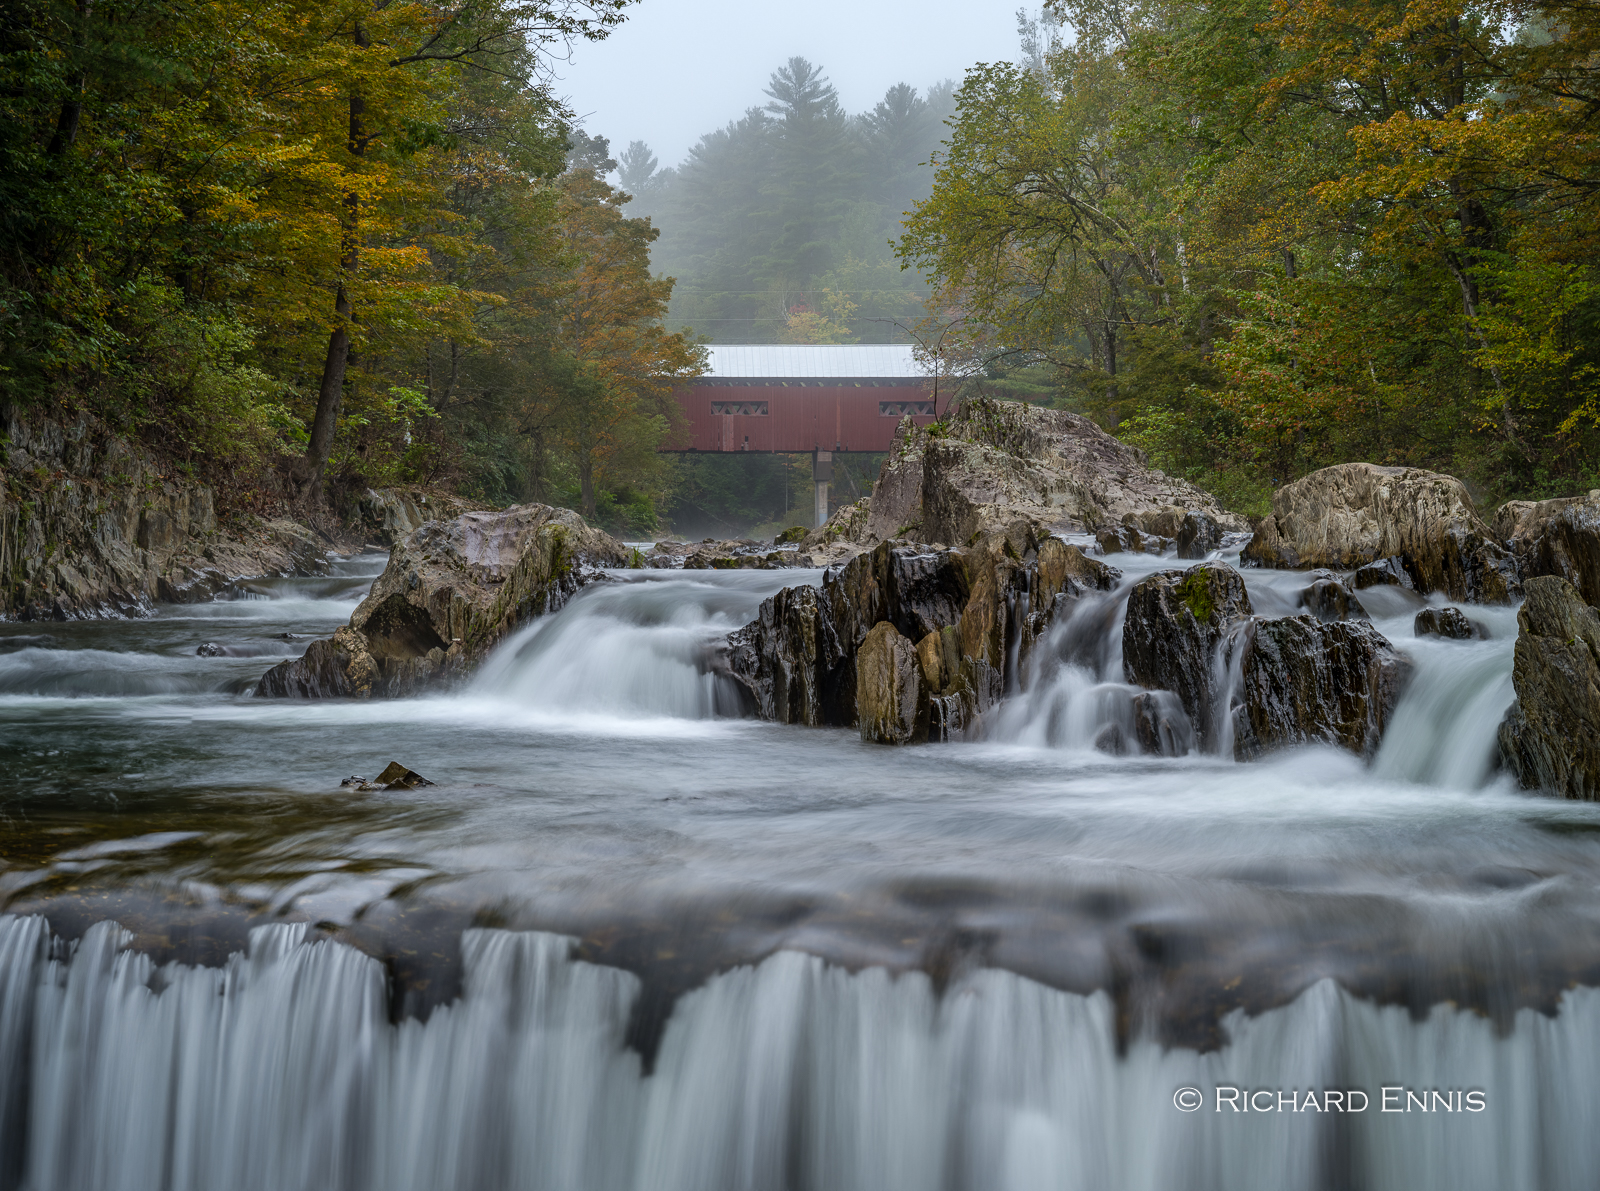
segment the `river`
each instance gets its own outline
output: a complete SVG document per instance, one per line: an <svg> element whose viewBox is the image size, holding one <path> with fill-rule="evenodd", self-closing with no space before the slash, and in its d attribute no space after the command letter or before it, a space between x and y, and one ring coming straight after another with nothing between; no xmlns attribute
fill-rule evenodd
<svg viewBox="0 0 1600 1191"><path fill-rule="evenodd" d="M0 892L0 1191L82 1188L746 1191L1345 1188L1584 1188L1600 1186L1600 1139L1589 1103L1600 1076L1600 808L1517 792L1495 769L1495 728L1510 701L1514 611L1469 607L1488 640L1415 639L1410 624L1421 601L1395 588L1361 593L1378 628L1413 659L1415 672L1375 759L1309 748L1242 765L1215 756L1119 757L1092 747L1126 712L1119 639L1127 583L1173 561L1114 555L1126 582L1053 629L1024 686L988 715L981 739L897 750L862 744L854 732L744 721L709 648L782 586L821 580L818 571L619 572L504 644L466 687L433 697L365 704L258 701L248 692L265 668L344 622L385 559L372 553L337 563L330 577L248 583L209 604L164 607L147 620L0 625ZM1258 614L1290 614L1305 575L1244 571ZM394 759L436 783L405 792L340 787Z"/></svg>

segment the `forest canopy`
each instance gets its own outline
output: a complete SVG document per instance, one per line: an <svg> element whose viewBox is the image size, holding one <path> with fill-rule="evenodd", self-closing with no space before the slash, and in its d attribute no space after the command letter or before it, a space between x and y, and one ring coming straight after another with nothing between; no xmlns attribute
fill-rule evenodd
<svg viewBox="0 0 1600 1191"><path fill-rule="evenodd" d="M601 39L624 18L625 0L477 0L454 7L382 0L240 4L222 0L19 0L0 27L0 384L9 402L78 405L153 443L245 504L274 489L294 499L320 496L325 472L337 483L406 480L450 484L495 502L535 497L612 511L612 522L652 525L665 470L652 448L672 416L670 382L699 370L699 348L662 328L670 284L649 271L650 224L623 214L624 197L602 179L610 164L574 151L570 118L550 89L550 63L575 38Z"/></svg>
<svg viewBox="0 0 1600 1191"><path fill-rule="evenodd" d="M1059 401L1085 409L1169 468L1257 512L1272 488L1326 464L1354 460L1418 465L1462 474L1484 498L1552 495L1600 485L1600 254L1600 8L1574 3L1455 3L1444 0L1218 0L1203 3L1055 0L1049 12L1073 33L1030 61L977 66L965 78L933 192L908 222L897 249L936 289L927 335L974 376L1023 360L1056 374Z"/></svg>

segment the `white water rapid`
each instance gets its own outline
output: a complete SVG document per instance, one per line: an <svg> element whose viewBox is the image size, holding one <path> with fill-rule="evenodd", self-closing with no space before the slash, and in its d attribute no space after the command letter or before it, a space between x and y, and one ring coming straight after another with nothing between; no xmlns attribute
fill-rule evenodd
<svg viewBox="0 0 1600 1191"><path fill-rule="evenodd" d="M311 1191L332 1186L394 1191L470 1188L633 1191L928 1191L1092 1191L1259 1191L1338 1184L1390 1191L1441 1188L1588 1190L1600 1182L1600 1136L1588 1127L1600 1064L1600 993L1572 991L1550 1019L1525 1010L1506 1037L1476 1016L1440 1006L1422 1021L1359 1001L1324 980L1281 1009L1227 1020L1228 1045L1207 1055L1142 1041L1117 1054L1111 1000L1063 993L999 970L967 972L938 996L923 973L851 972L791 951L717 976L679 1003L649 1077L623 1041L639 982L627 973L570 959L575 941L544 933L467 932L463 997L427 1020L391 1025L384 1014L381 966L336 942L305 943L303 926L260 927L223 969L160 966L119 946L127 938L113 923L94 926L76 945L54 945L39 918L0 918L0 1063L34 1088L27 1114L8 1113L8 1153L27 1135L29 1189ZM1181 1089L1195 1089L1199 1111L1174 1106ZM1252 1092L1258 1112L1240 1112L1237 1092Z"/></svg>
<svg viewBox="0 0 1600 1191"><path fill-rule="evenodd" d="M1509 702L1514 610L1469 608L1486 640L1417 639L1410 626L1423 601L1394 588L1359 593L1376 625L1414 665L1384 742L1371 763L1326 747L1283 751L1247 764L1200 751L1178 715L1163 756L1123 755L1137 698L1176 702L1125 683L1120 638L1128 586L1176 560L1120 555L1121 589L1079 602L968 741L895 750L862 744L856 733L743 720L717 644L782 586L822 581L819 572L619 572L507 641L464 688L420 699L313 703L252 698L253 678L345 620L383 559L352 559L327 579L270 583L140 621L0 626L0 1191L1357 1191L1587 1191L1600 1184L1600 1140L1591 1103L1600 1070L1600 808L1517 792L1496 769L1494 732ZM1258 615L1293 614L1305 575L1244 571ZM338 785L400 759L436 784L374 793Z"/></svg>

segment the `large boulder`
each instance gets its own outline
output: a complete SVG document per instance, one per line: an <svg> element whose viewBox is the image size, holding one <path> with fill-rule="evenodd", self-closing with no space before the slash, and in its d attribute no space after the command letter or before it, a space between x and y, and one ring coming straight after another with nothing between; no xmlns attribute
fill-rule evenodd
<svg viewBox="0 0 1600 1191"><path fill-rule="evenodd" d="M856 661L856 700L860 737L865 742L901 745L928 740L929 692L917 648L887 620L874 626L862 642Z"/></svg>
<svg viewBox="0 0 1600 1191"><path fill-rule="evenodd" d="M1502 758L1524 788L1541 788L1570 798L1592 800L1600 799L1600 612L1584 601L1575 586L1557 575L1530 578L1524 585L1526 600L1518 611L1519 634L1515 649L1513 681L1518 699L1498 731Z"/></svg>
<svg viewBox="0 0 1600 1191"><path fill-rule="evenodd" d="M1220 651L1236 625L1252 615L1252 607L1241 576L1232 568L1222 563L1205 563L1188 569L1158 572L1139 582L1130 590L1123 628L1124 669L1128 681L1151 690L1168 690L1176 694L1194 727L1203 751L1216 751L1222 744L1227 723L1224 701L1228 675Z"/></svg>
<svg viewBox="0 0 1600 1191"><path fill-rule="evenodd" d="M1451 600L1486 603L1507 603L1520 592L1514 558L1477 515L1464 485L1454 477L1412 468L1353 463L1322 469L1273 493L1273 513L1264 519L1244 552L1245 562L1273 568L1325 567L1350 570L1396 556L1419 592L1444 592Z"/></svg>
<svg viewBox="0 0 1600 1191"><path fill-rule="evenodd" d="M449 521L426 522L393 550L386 568L344 628L328 643L313 643L304 657L281 663L260 680L256 693L266 696L316 697L327 692L359 697L406 695L479 661L502 638L532 618L557 610L601 568L626 566L629 552L620 543L587 525L574 511L541 505L525 505L499 512L470 512Z"/></svg>
<svg viewBox="0 0 1600 1191"><path fill-rule="evenodd" d="M1244 530L1249 526L1195 486L1150 467L1143 453L1119 441L1081 415L1014 402L980 398L961 403L945 421L924 428L904 419L869 500L839 509L801 548L826 562L895 537L961 547L1006 530L1020 518L1042 538L1056 532L1094 532L1122 525L1128 517L1176 512L1176 527L1192 512L1203 516L1186 529L1185 549L1200 550L1224 530Z"/></svg>
<svg viewBox="0 0 1600 1191"><path fill-rule="evenodd" d="M964 551L885 542L825 576L822 588L792 587L763 602L756 620L730 635L726 666L759 717L807 725L859 726L860 650L875 627L886 623L915 648L924 676L925 709L933 740L959 736L1020 677L1033 646L1074 601L1090 591L1110 591L1121 574L1057 539L1036 540L1026 522L1017 522L1011 532L993 535Z"/></svg>
<svg viewBox="0 0 1600 1191"><path fill-rule="evenodd" d="M1375 753L1410 671L1410 664L1369 622L1357 621L1320 622L1310 615L1259 620L1250 624L1234 647L1243 651L1238 663L1239 679L1232 696L1234 755L1242 761L1276 748L1321 743L1339 746L1368 759Z"/></svg>
<svg viewBox="0 0 1600 1191"><path fill-rule="evenodd" d="M1496 513L1495 531L1507 543L1525 580L1538 576L1559 576L1572 584L1586 603L1600 606L1600 488L1582 496L1534 502L1510 501Z"/></svg>
<svg viewBox="0 0 1600 1191"><path fill-rule="evenodd" d="M755 621L729 636L728 667L761 717L810 725L855 726L856 655L872 627L886 621L913 642L959 619L969 593L967 561L963 553L885 542L825 576L821 591L808 587L786 589L763 603Z"/></svg>

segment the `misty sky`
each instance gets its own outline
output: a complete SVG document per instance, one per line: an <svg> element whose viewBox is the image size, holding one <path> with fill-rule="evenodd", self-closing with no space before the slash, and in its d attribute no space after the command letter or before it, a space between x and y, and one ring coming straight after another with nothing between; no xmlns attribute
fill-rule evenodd
<svg viewBox="0 0 1600 1191"><path fill-rule="evenodd" d="M603 43L577 45L556 89L566 94L589 134L608 136L617 152L634 139L646 140L664 165L676 165L699 137L767 100L762 91L771 72L791 55L801 55L823 66L849 112L868 109L892 83L904 81L921 88L946 76L958 79L971 63L1016 58L1016 0L815 0L804 3L753 3L749 0L645 0L629 10L628 22Z"/></svg>

